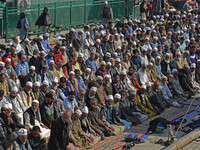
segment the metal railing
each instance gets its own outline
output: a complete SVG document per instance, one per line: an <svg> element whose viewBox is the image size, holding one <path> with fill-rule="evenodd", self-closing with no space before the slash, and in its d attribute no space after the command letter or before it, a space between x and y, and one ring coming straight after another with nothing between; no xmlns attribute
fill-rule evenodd
<svg viewBox="0 0 200 150"><path fill-rule="evenodd" d="M20 17L20 13L23 12L25 13L30 25L30 28L29 35L40 34L42 30L37 27L39 26L35 26L35 23L38 18L43 11L43 7L48 7L51 18L51 25L50 30L55 32L62 29L63 30L68 29L72 27L76 27L87 24L94 23L101 23L102 21L102 12L104 5L104 1L101 0L97 1L87 0L86 0L78 2L77 1L63 2L54 2L54 3L31 5L26 8L14 7L5 7L5 11L4 28L3 35L5 36L6 40L14 36L19 35L19 31L16 27L18 21ZM133 10L134 4L133 6L134 1L133 0L108 0L109 4L112 8L113 12L113 20L123 18L125 17L125 6L127 1L129 2L128 8L127 5L126 8L127 9L129 10L128 15L129 16L133 15Z"/></svg>

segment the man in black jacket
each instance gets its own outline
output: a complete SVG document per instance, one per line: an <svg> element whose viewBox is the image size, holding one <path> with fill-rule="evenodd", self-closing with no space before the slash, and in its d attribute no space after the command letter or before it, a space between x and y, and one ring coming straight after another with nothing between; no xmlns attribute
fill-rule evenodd
<svg viewBox="0 0 200 150"><path fill-rule="evenodd" d="M109 4L107 3L109 2L105 1L105 7L104 5L102 16L103 14L103 23L107 24L108 26L109 24L109 23L113 18L113 12L111 7L107 5Z"/></svg>
<svg viewBox="0 0 200 150"><path fill-rule="evenodd" d="M50 139L48 145L48 149L51 150L58 150L58 149L62 150L67 149L65 150L70 150L71 148L69 146L69 130L71 114L71 111L67 109L63 114L62 116L53 121L51 131Z"/></svg>

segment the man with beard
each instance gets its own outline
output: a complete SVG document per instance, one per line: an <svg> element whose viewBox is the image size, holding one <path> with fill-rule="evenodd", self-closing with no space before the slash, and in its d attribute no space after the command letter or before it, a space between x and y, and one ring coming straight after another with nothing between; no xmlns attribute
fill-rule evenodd
<svg viewBox="0 0 200 150"><path fill-rule="evenodd" d="M47 71L48 76L50 80L51 81L52 81L54 77L58 77L59 76L57 70L55 68L55 62L52 60L50 60L49 63L49 67Z"/></svg>
<svg viewBox="0 0 200 150"><path fill-rule="evenodd" d="M96 79L97 89L96 96L98 101L98 105L101 107L105 105L105 103L107 96L106 92L104 91L103 82L103 77L101 76L97 76Z"/></svg>
<svg viewBox="0 0 200 150"><path fill-rule="evenodd" d="M136 97L137 101L137 105L140 109L140 110L146 114L146 116L147 114L149 118L157 114L156 113L156 112L153 108L145 92L146 92L146 85L144 84L142 84L140 89L138 91Z"/></svg>
<svg viewBox="0 0 200 150"><path fill-rule="evenodd" d="M164 59L161 63L161 70L164 75L167 76L167 73L171 73L171 72L173 68L170 62L170 55L171 54L167 53L165 55L165 61Z"/></svg>
<svg viewBox="0 0 200 150"><path fill-rule="evenodd" d="M111 53L115 51L114 40L114 38L112 34L111 34L109 38L109 41L107 35L104 39L103 44L105 52L110 52Z"/></svg>
<svg viewBox="0 0 200 150"><path fill-rule="evenodd" d="M60 114L64 112L65 109L63 105L63 101L61 99L57 98L57 94L56 94L55 90L51 89L49 92L53 95L53 101L55 105L58 109L58 113Z"/></svg>
<svg viewBox="0 0 200 150"><path fill-rule="evenodd" d="M103 76L107 74L106 66L106 62L104 61L103 60L100 64L100 68L98 69L97 70L95 74L97 77L99 75L103 77Z"/></svg>
<svg viewBox="0 0 200 150"><path fill-rule="evenodd" d="M135 90L131 90L128 97L126 97L126 95L125 91L121 91L122 98L121 99L119 103L120 103L121 118L125 120L130 122L135 125L140 124L140 123L148 118L149 117L138 108L137 103L136 95L137 91L134 89Z"/></svg>
<svg viewBox="0 0 200 150"><path fill-rule="evenodd" d="M78 83L78 81L75 77L75 75L74 71L70 71L69 74L69 79L67 81L67 86L70 92L71 91L75 91L76 95L78 95L80 87Z"/></svg>
<svg viewBox="0 0 200 150"><path fill-rule="evenodd" d="M100 60L101 62L104 55L103 52L101 45L101 40L100 39L96 39L96 42L94 46L93 45L93 49L95 52L100 54Z"/></svg>
<svg viewBox="0 0 200 150"><path fill-rule="evenodd" d="M52 85L50 85L49 89L53 89L56 93L57 96L58 94L58 78L56 77L54 77L52 81Z"/></svg>
<svg viewBox="0 0 200 150"><path fill-rule="evenodd" d="M143 62L144 64L144 62L148 64L147 51L146 47L145 49L144 47L141 52L140 56L141 64Z"/></svg>
<svg viewBox="0 0 200 150"><path fill-rule="evenodd" d="M194 87L199 90L200 89L200 85L198 82L197 84L196 77L196 72L195 74L196 70L196 64L194 63L192 63L190 67L191 76L191 80L193 87Z"/></svg>
<svg viewBox="0 0 200 150"><path fill-rule="evenodd" d="M133 87L133 88L137 90L140 89L140 86L138 82L137 73L137 67L138 66L134 65L129 67L129 71L128 71L127 75L130 80L131 84Z"/></svg>
<svg viewBox="0 0 200 150"><path fill-rule="evenodd" d="M41 64L39 60L39 53L40 53L38 49L35 49L34 52L34 54L29 61L29 66L35 66L36 69L35 70L36 73L39 73L41 69Z"/></svg>
<svg viewBox="0 0 200 150"><path fill-rule="evenodd" d="M6 79L6 75L3 73L1 73L0 76L0 89L4 90L4 95L5 97L8 93L9 95L9 89L8 84Z"/></svg>
<svg viewBox="0 0 200 150"><path fill-rule="evenodd" d="M9 89L10 92L11 88L15 86L20 90L22 89L20 81L17 77L16 73L14 70L10 72L10 78L7 79L7 80L8 85Z"/></svg>
<svg viewBox="0 0 200 150"><path fill-rule="evenodd" d="M87 88L81 76L80 75L80 70L76 69L75 72L75 78L78 82L79 88L82 89L82 88L86 90Z"/></svg>
<svg viewBox="0 0 200 150"><path fill-rule="evenodd" d="M86 61L87 66L90 68L91 68L92 71L95 72L97 71L97 67L96 63L94 59L95 59L95 53L93 50L90 54L90 56Z"/></svg>
<svg viewBox="0 0 200 150"><path fill-rule="evenodd" d="M62 52L60 50L60 46L56 45L54 48L54 55L53 56L55 64L57 64L59 60L60 60L64 61L63 60Z"/></svg>
<svg viewBox="0 0 200 150"><path fill-rule="evenodd" d="M63 67L63 61L61 60L59 60L56 67L55 67L57 71L58 75L57 77L59 78L63 77L67 77L64 72Z"/></svg>
<svg viewBox="0 0 200 150"><path fill-rule="evenodd" d="M83 74L82 75L83 80L86 86L88 86L89 83L95 81L95 77L94 72L92 72L90 68L86 68Z"/></svg>
<svg viewBox="0 0 200 150"><path fill-rule="evenodd" d="M49 81L47 82L51 83L48 72L47 73L47 68L48 66L47 65L43 65L42 67L42 71L41 69L40 73L38 73L38 80L40 83L41 85L43 82L44 81Z"/></svg>
<svg viewBox="0 0 200 150"><path fill-rule="evenodd" d="M68 89L66 86L66 83L67 81L65 77L61 77L60 80L60 82L58 88L58 97L63 101L67 98L69 90Z"/></svg>
<svg viewBox="0 0 200 150"><path fill-rule="evenodd" d="M98 103L96 99L93 99L90 103L89 111L88 116L89 123L92 129L98 133L102 138L103 140L104 138L104 134L105 136L109 136L113 135L113 131L102 122L101 118L101 114L99 108L97 107Z"/></svg>
<svg viewBox="0 0 200 150"><path fill-rule="evenodd" d="M35 71L35 66L32 66L29 68L29 72L26 76L26 82L30 81L31 82L34 84L37 80L38 82L38 77Z"/></svg>
<svg viewBox="0 0 200 150"><path fill-rule="evenodd" d="M22 100L26 109L30 107L32 103L32 100L34 100L34 96L32 92L32 84L33 86L32 82L28 81L25 86L24 90L20 91L19 93Z"/></svg>
<svg viewBox="0 0 200 150"><path fill-rule="evenodd" d="M184 68L179 70L179 81L181 81L180 84L183 90L189 92L190 95L188 96L190 97L196 93L196 89L193 87L191 77L189 70L189 66L188 64L184 64Z"/></svg>
<svg viewBox="0 0 200 150"><path fill-rule="evenodd" d="M41 120L41 116L39 108L39 101L37 100L33 100L32 102L32 106L25 111L23 117L24 115L24 124L31 130L32 130L34 126L38 126L42 132L41 135L42 133L42 137L49 137L50 135L50 131L47 126L44 125Z"/></svg>
<svg viewBox="0 0 200 150"><path fill-rule="evenodd" d="M113 74L118 74L118 76L123 69L123 66L122 66L120 58L116 58L115 61L115 65L113 69Z"/></svg>
<svg viewBox="0 0 200 150"><path fill-rule="evenodd" d="M80 67L79 67L81 70L81 72L84 72L87 67L87 66L84 59L84 55L81 53L79 53L77 61Z"/></svg>
<svg viewBox="0 0 200 150"><path fill-rule="evenodd" d="M96 102L97 100L96 96L97 88L96 86L92 86L88 91L88 93L87 93L85 98L86 102L86 106L90 107L88 106L90 106L90 102L95 100Z"/></svg>
<svg viewBox="0 0 200 150"><path fill-rule="evenodd" d="M13 68L13 69L17 69L16 68L15 64L11 55L11 50L9 46L7 49L6 47L6 53L3 55L2 60L5 64L6 62L6 61L9 57L11 65Z"/></svg>
<svg viewBox="0 0 200 150"><path fill-rule="evenodd" d="M84 133L81 127L81 124L80 119L79 119L82 114L83 113L79 110L76 110L72 116L71 122L70 125L70 129L72 132L74 139L76 143L80 143L82 149L88 149L92 148L92 141L94 140L91 136L89 137Z"/></svg>
<svg viewBox="0 0 200 150"><path fill-rule="evenodd" d="M40 93L40 83L39 82L35 82L32 89L33 94L35 99L39 99Z"/></svg>
<svg viewBox="0 0 200 150"><path fill-rule="evenodd" d="M58 108L54 105L53 101L53 97L51 93L47 93L45 96L44 102L41 104L40 108L42 123L46 126L51 129L53 120L56 120L54 119L58 118L59 114L58 113Z"/></svg>
<svg viewBox="0 0 200 150"><path fill-rule="evenodd" d="M198 61L197 59L197 64L195 74L197 83L199 83L200 85L200 58Z"/></svg>
<svg viewBox="0 0 200 150"><path fill-rule="evenodd" d="M124 86L123 87L123 91L124 90L128 93L130 91L134 89L134 87L132 85L130 80L127 76L127 74L125 70L122 70L121 74L120 72L120 85Z"/></svg>
<svg viewBox="0 0 200 150"><path fill-rule="evenodd" d="M178 69L182 69L184 64L183 59L181 56L181 53L180 52L176 52L176 56L173 61L175 62L178 67Z"/></svg>
<svg viewBox="0 0 200 150"><path fill-rule="evenodd" d="M148 77L147 74L147 70L146 72L147 68L147 63L146 62L142 62L141 67L138 71L138 75L137 73L138 77L140 86L142 83L146 83L145 84L149 82L150 82Z"/></svg>
<svg viewBox="0 0 200 150"><path fill-rule="evenodd" d="M80 89L78 94L75 99L76 99L76 100L78 104L78 106L81 110L84 106L86 106L85 98L86 90L82 88L83 89Z"/></svg>
<svg viewBox="0 0 200 150"><path fill-rule="evenodd" d="M103 85L104 87L104 91L105 91L107 95L113 95L114 92L112 91L114 91L111 83L111 79L110 75L104 75L104 81Z"/></svg>
<svg viewBox="0 0 200 150"><path fill-rule="evenodd" d="M14 134L11 134L7 136L5 141L3 142L2 143L0 147L0 149L5 150L13 149L14 146L13 146L15 139L15 138Z"/></svg>
<svg viewBox="0 0 200 150"><path fill-rule="evenodd" d="M78 104L75 98L76 93L74 92L76 91L71 91L68 93L68 97L66 98L65 99L63 103L64 108L67 109L71 110L73 114L75 111L75 109L79 109L80 110L80 108L78 106Z"/></svg>
<svg viewBox="0 0 200 150"><path fill-rule="evenodd" d="M48 81L44 80L41 87L40 88L40 92L39 99L38 99L41 105L44 101L45 96L49 91L49 87L48 89L49 84Z"/></svg>
<svg viewBox="0 0 200 150"><path fill-rule="evenodd" d="M17 64L16 68L16 72L19 78L19 79L23 79L21 78L22 72L25 72L26 76L29 72L29 67L27 61L27 56L26 55L22 55L21 57L21 61Z"/></svg>
<svg viewBox="0 0 200 150"><path fill-rule="evenodd" d="M23 114L26 110L26 107L25 107L23 102L19 94L18 95L18 91L17 87L13 87L11 90L10 94L8 94L5 98L8 103L12 104L13 111L14 111L22 123L23 119Z"/></svg>
<svg viewBox="0 0 200 150"><path fill-rule="evenodd" d="M187 98L188 96L188 94L185 90L184 92L180 84L180 82L178 77L178 73L177 69L173 69L172 72L173 76L170 82L171 82L171 85L173 89L175 95L177 95L183 99L183 100Z"/></svg>
<svg viewBox="0 0 200 150"><path fill-rule="evenodd" d="M6 68L5 67L5 63L4 62L0 62L0 73L4 73L6 76L7 77L8 77L8 73Z"/></svg>
<svg viewBox="0 0 200 150"><path fill-rule="evenodd" d="M31 147L28 140L27 139L28 135L27 137L28 132L27 129L21 128L22 129L18 130L18 137L15 139L14 146L16 149L31 150L33 149Z"/></svg>
<svg viewBox="0 0 200 150"><path fill-rule="evenodd" d="M8 76L10 76L10 72L13 71L14 71L14 70L11 64L11 59L9 58L7 58L5 62L5 69L7 70Z"/></svg>
<svg viewBox="0 0 200 150"><path fill-rule="evenodd" d="M158 57L157 55L156 60L154 67L155 67L155 71L156 75L160 78L161 78L165 75L162 73L161 61L161 57L159 55Z"/></svg>
<svg viewBox="0 0 200 150"><path fill-rule="evenodd" d="M108 95L107 98L106 104L103 108L102 106L101 112L101 116L102 122L115 134L113 135L117 135L119 134L125 130L125 126L124 128L123 123L120 122L119 118L117 118L116 113L114 108L113 110L114 99L112 95Z"/></svg>

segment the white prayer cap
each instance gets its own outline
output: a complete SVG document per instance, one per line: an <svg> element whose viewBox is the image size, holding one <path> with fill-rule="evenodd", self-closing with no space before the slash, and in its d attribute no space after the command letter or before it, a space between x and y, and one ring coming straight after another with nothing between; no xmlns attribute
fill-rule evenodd
<svg viewBox="0 0 200 150"><path fill-rule="evenodd" d="M18 135L20 136L27 135L28 134L27 129L23 128L22 128L18 130Z"/></svg>
<svg viewBox="0 0 200 150"><path fill-rule="evenodd" d="M120 62L121 62L120 58L116 58L115 61Z"/></svg>
<svg viewBox="0 0 200 150"><path fill-rule="evenodd" d="M45 33L44 36L45 37L49 37L49 33Z"/></svg>
<svg viewBox="0 0 200 150"><path fill-rule="evenodd" d="M149 60L151 61L155 61L155 59L153 57Z"/></svg>
<svg viewBox="0 0 200 150"><path fill-rule="evenodd" d="M92 91L97 91L97 87L94 87L94 86L89 89Z"/></svg>
<svg viewBox="0 0 200 150"><path fill-rule="evenodd" d="M28 86L32 87L33 86L32 82L28 81L26 84L26 86Z"/></svg>
<svg viewBox="0 0 200 150"><path fill-rule="evenodd" d="M87 106L84 106L82 109L82 113L87 113L87 115L89 111Z"/></svg>
<svg viewBox="0 0 200 150"><path fill-rule="evenodd" d="M147 83L147 87L149 87L153 84L150 82L149 82Z"/></svg>
<svg viewBox="0 0 200 150"><path fill-rule="evenodd" d="M55 63L52 59L51 61L50 59L49 64L54 63Z"/></svg>
<svg viewBox="0 0 200 150"><path fill-rule="evenodd" d="M106 62L105 61L101 61L100 65L106 65Z"/></svg>
<svg viewBox="0 0 200 150"><path fill-rule="evenodd" d="M156 60L158 59L162 59L161 58L160 56L156 56Z"/></svg>
<svg viewBox="0 0 200 150"><path fill-rule="evenodd" d="M145 48L143 48L142 51L147 51L147 49Z"/></svg>
<svg viewBox="0 0 200 150"><path fill-rule="evenodd" d="M0 66L3 67L5 66L5 63L4 62L0 62Z"/></svg>
<svg viewBox="0 0 200 150"><path fill-rule="evenodd" d="M79 53L78 57L83 58L85 56L81 53Z"/></svg>
<svg viewBox="0 0 200 150"><path fill-rule="evenodd" d="M90 31L89 33L88 31L84 34L89 35L90 35Z"/></svg>
<svg viewBox="0 0 200 150"><path fill-rule="evenodd" d="M166 36L162 36L162 39L166 39Z"/></svg>
<svg viewBox="0 0 200 150"><path fill-rule="evenodd" d="M82 112L81 111L77 109L77 110L74 112L80 116L82 115Z"/></svg>
<svg viewBox="0 0 200 150"><path fill-rule="evenodd" d="M103 80L103 77L99 75L99 76L96 77L96 81L99 80Z"/></svg>
<svg viewBox="0 0 200 150"><path fill-rule="evenodd" d="M184 68L188 68L189 66L186 62L184 65Z"/></svg>
<svg viewBox="0 0 200 150"><path fill-rule="evenodd" d="M35 99L31 102L34 103L40 104L39 103L39 101Z"/></svg>
<svg viewBox="0 0 200 150"><path fill-rule="evenodd" d="M136 45L136 43L137 42L133 41L133 45Z"/></svg>
<svg viewBox="0 0 200 150"><path fill-rule="evenodd" d="M154 36L153 39L158 39L158 37L156 36Z"/></svg>
<svg viewBox="0 0 200 150"><path fill-rule="evenodd" d="M166 53L165 56L170 56L170 53Z"/></svg>
<svg viewBox="0 0 200 150"><path fill-rule="evenodd" d="M149 61L148 66L152 66L154 65L150 62Z"/></svg>
<svg viewBox="0 0 200 150"><path fill-rule="evenodd" d="M178 102L174 101L176 102L173 102L173 106L175 106L175 107L179 105Z"/></svg>
<svg viewBox="0 0 200 150"><path fill-rule="evenodd" d="M66 47L64 46L62 46L61 49L66 49Z"/></svg>
<svg viewBox="0 0 200 150"><path fill-rule="evenodd" d="M144 84L142 84L141 87L142 89L146 89L146 85Z"/></svg>
<svg viewBox="0 0 200 150"><path fill-rule="evenodd" d="M7 57L6 62L11 62L11 60L12 59L8 58Z"/></svg>
<svg viewBox="0 0 200 150"><path fill-rule="evenodd" d="M102 25L100 25L99 28L104 28L104 26Z"/></svg>
<svg viewBox="0 0 200 150"><path fill-rule="evenodd" d="M30 40L27 38L24 39L25 42L29 42Z"/></svg>
<svg viewBox="0 0 200 150"><path fill-rule="evenodd" d="M70 31L74 32L75 31L74 28L71 28Z"/></svg>
<svg viewBox="0 0 200 150"><path fill-rule="evenodd" d="M86 68L85 72L86 71L90 71L91 73L91 69L90 68Z"/></svg>
<svg viewBox="0 0 200 150"><path fill-rule="evenodd" d="M11 93L13 91L18 92L18 88L15 86L11 88Z"/></svg>
<svg viewBox="0 0 200 150"><path fill-rule="evenodd" d="M116 32L114 36L119 36L118 32L117 34Z"/></svg>
<svg viewBox="0 0 200 150"><path fill-rule="evenodd" d="M122 37L124 37L124 35L122 34L119 35Z"/></svg>
<svg viewBox="0 0 200 150"><path fill-rule="evenodd" d="M192 68L196 68L196 64L194 63L192 63L190 67Z"/></svg>
<svg viewBox="0 0 200 150"><path fill-rule="evenodd" d="M117 52L113 52L112 55L116 55L117 57ZM115 58L110 58L113 59Z"/></svg>
<svg viewBox="0 0 200 150"><path fill-rule="evenodd" d="M79 30L79 33L83 33L83 30Z"/></svg>
<svg viewBox="0 0 200 150"><path fill-rule="evenodd" d="M46 80L44 80L42 84L43 85L49 85L49 82Z"/></svg>
<svg viewBox="0 0 200 150"><path fill-rule="evenodd" d="M108 4L107 0L106 2L105 0L105 4Z"/></svg>
<svg viewBox="0 0 200 150"><path fill-rule="evenodd" d="M38 37L39 40L43 40L43 37L41 36Z"/></svg>
<svg viewBox="0 0 200 150"><path fill-rule="evenodd" d="M99 39L97 39L96 42L99 43L102 41Z"/></svg>
<svg viewBox="0 0 200 150"><path fill-rule="evenodd" d="M58 83L58 77L54 77L52 82L54 82Z"/></svg>
<svg viewBox="0 0 200 150"><path fill-rule="evenodd" d="M11 103L8 103L8 108L11 109L13 108Z"/></svg>
<svg viewBox="0 0 200 150"><path fill-rule="evenodd" d="M36 82L35 81L34 86L40 87L40 82Z"/></svg>
<svg viewBox="0 0 200 150"><path fill-rule="evenodd" d="M108 51L106 54L106 57L111 57L111 55Z"/></svg>
<svg viewBox="0 0 200 150"><path fill-rule="evenodd" d="M110 78L110 75L106 74L105 76L104 74L104 80L106 78Z"/></svg>
<svg viewBox="0 0 200 150"><path fill-rule="evenodd" d="M71 71L70 70L69 75L71 74L75 74L74 71Z"/></svg>
<svg viewBox="0 0 200 150"><path fill-rule="evenodd" d="M167 17L169 17L169 14L164 15Z"/></svg>
<svg viewBox="0 0 200 150"><path fill-rule="evenodd" d="M27 55L24 54L20 57L23 58L27 58Z"/></svg>
<svg viewBox="0 0 200 150"><path fill-rule="evenodd" d="M114 95L114 99L115 98L121 99L121 95L118 93Z"/></svg>
<svg viewBox="0 0 200 150"><path fill-rule="evenodd" d="M172 68L172 73L177 72L178 72L178 70L174 68L173 70Z"/></svg>
<svg viewBox="0 0 200 150"><path fill-rule="evenodd" d="M200 59L198 59L197 62L200 62Z"/></svg>
<svg viewBox="0 0 200 150"><path fill-rule="evenodd" d="M106 34L106 32L102 30L101 32L100 30L100 34L103 36L107 35Z"/></svg>
<svg viewBox="0 0 200 150"><path fill-rule="evenodd" d="M107 96L107 100L113 99L112 100L114 99L113 96L113 95L109 95Z"/></svg>
<svg viewBox="0 0 200 150"><path fill-rule="evenodd" d="M88 42L86 41L84 44L84 45L89 46L90 46Z"/></svg>
<svg viewBox="0 0 200 150"><path fill-rule="evenodd" d="M154 49L153 47L153 51L156 52L159 50L155 47Z"/></svg>
<svg viewBox="0 0 200 150"><path fill-rule="evenodd" d="M145 40L149 40L149 37L146 37Z"/></svg>
<svg viewBox="0 0 200 150"><path fill-rule="evenodd" d="M7 108L9 107L8 104L9 103L4 103L2 106L2 107Z"/></svg>
<svg viewBox="0 0 200 150"><path fill-rule="evenodd" d="M112 65L111 62L107 62L107 65L111 66Z"/></svg>
<svg viewBox="0 0 200 150"><path fill-rule="evenodd" d="M120 74L122 75L126 75L126 71L123 70L123 72L122 70Z"/></svg>
<svg viewBox="0 0 200 150"><path fill-rule="evenodd" d="M148 65L147 62L143 61L144 62L141 62L142 67L143 66L147 66Z"/></svg>
<svg viewBox="0 0 200 150"><path fill-rule="evenodd" d="M180 45L180 42L177 42L176 45Z"/></svg>
<svg viewBox="0 0 200 150"><path fill-rule="evenodd" d="M118 45L117 49L121 49L120 45L119 47Z"/></svg>
<svg viewBox="0 0 200 150"><path fill-rule="evenodd" d="M31 70L35 70L35 66L31 66L30 69Z"/></svg>
<svg viewBox="0 0 200 150"><path fill-rule="evenodd" d="M131 93L129 94L136 95L137 91L138 90L134 89L129 92Z"/></svg>
<svg viewBox="0 0 200 150"><path fill-rule="evenodd" d="M190 40L188 39L186 39L185 42L190 42Z"/></svg>

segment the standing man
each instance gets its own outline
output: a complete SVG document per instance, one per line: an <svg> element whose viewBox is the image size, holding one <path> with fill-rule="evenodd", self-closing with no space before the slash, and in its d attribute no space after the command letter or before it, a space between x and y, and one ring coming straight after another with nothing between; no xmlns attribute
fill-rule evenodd
<svg viewBox="0 0 200 150"><path fill-rule="evenodd" d="M103 23L109 25L109 23L113 18L113 12L111 7L107 5L109 4L107 3L109 2L105 1L105 5L104 6L102 15L103 17Z"/></svg>
<svg viewBox="0 0 200 150"><path fill-rule="evenodd" d="M40 26L38 27L43 26L43 32L44 34L47 33L48 29L51 24L51 18L49 12L48 14L48 9L49 8L45 7L42 14L40 15L35 24L36 25Z"/></svg>
<svg viewBox="0 0 200 150"><path fill-rule="evenodd" d="M71 114L71 111L67 109L63 114L63 115L58 118L54 121L53 120L52 127L50 138L48 145L49 150L55 150L60 149L60 150L62 149L71 150L70 146L69 148L69 130Z"/></svg>

